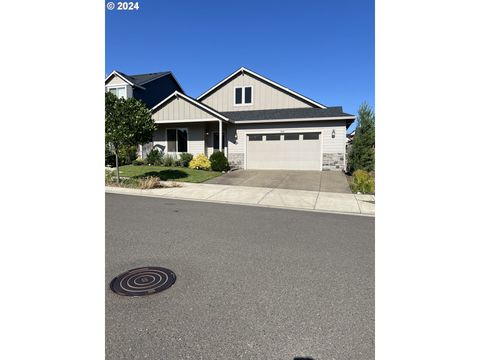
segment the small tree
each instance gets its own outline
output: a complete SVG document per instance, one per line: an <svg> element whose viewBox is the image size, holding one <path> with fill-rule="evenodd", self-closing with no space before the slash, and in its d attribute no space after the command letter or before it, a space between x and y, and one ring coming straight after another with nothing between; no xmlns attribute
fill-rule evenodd
<svg viewBox="0 0 480 360"><path fill-rule="evenodd" d="M349 171L353 173L354 171L359 169L367 171L373 171L375 168L375 116L372 109L367 103L363 103L358 110L358 124L355 130L355 134L348 156L348 165Z"/></svg>
<svg viewBox="0 0 480 360"><path fill-rule="evenodd" d="M133 98L126 99L117 97L108 91L105 95L105 142L110 145L115 155L115 159L117 182L120 182L119 171L119 163L118 159L119 151L122 147L146 143L151 140L155 128L155 124L150 112L143 103Z"/></svg>

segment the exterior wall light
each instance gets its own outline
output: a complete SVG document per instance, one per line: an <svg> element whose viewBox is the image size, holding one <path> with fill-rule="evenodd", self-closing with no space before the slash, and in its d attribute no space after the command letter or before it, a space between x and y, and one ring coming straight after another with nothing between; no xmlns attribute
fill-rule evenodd
<svg viewBox="0 0 480 360"><path fill-rule="evenodd" d="M332 132L331 137L334 138L335 138L335 129L333 129Z"/></svg>

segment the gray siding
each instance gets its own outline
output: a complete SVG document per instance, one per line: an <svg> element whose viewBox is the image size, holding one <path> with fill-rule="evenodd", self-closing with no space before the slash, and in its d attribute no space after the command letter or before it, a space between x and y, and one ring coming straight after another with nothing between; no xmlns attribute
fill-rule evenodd
<svg viewBox="0 0 480 360"><path fill-rule="evenodd" d="M182 98L178 97L173 99L169 101L169 103L154 111L152 115L156 123L157 122L167 121L186 120L206 120L217 119L207 112L202 109L198 107L193 105Z"/></svg>
<svg viewBox="0 0 480 360"><path fill-rule="evenodd" d="M276 109L290 108L313 107L291 95L245 73L239 75L201 101L220 112L253 110ZM248 86L252 85L252 95L253 105L234 106L234 88L240 86Z"/></svg>
<svg viewBox="0 0 480 360"><path fill-rule="evenodd" d="M205 123L191 124L186 124L178 123L176 124L164 124L158 125L157 129L154 134L153 139L153 145L158 147L166 153L166 128L186 128L188 132L188 147L187 152L188 152L194 155L199 154L205 154Z"/></svg>

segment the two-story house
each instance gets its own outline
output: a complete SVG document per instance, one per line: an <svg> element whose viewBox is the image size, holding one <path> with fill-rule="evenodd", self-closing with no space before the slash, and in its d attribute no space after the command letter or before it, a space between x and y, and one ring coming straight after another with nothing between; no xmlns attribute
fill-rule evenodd
<svg viewBox="0 0 480 360"><path fill-rule="evenodd" d="M355 116L343 112L341 107L328 107L281 85L252 71L242 67L203 93L196 99L186 95L180 87L151 107L152 115L157 125L157 129L149 146L144 146L143 156L153 145L168 154L177 155L183 152L210 156L214 151L222 149L233 167L248 169L332 170L345 169L345 148L346 130L354 120ZM116 81L113 75L107 86L114 88ZM131 90L135 97L135 82L131 81L132 90L127 89L126 94Z"/></svg>

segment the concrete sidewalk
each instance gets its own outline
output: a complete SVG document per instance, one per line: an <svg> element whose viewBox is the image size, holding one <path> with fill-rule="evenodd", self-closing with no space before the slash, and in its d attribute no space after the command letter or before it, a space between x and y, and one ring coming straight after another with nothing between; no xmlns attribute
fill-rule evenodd
<svg viewBox="0 0 480 360"><path fill-rule="evenodd" d="M114 187L105 187L107 193L115 193L191 200L270 207L323 212L343 213L375 216L375 199L373 195L359 195L340 193L331 193L327 192L255 187L223 185L203 184L183 183L178 187L169 187L145 190Z"/></svg>

